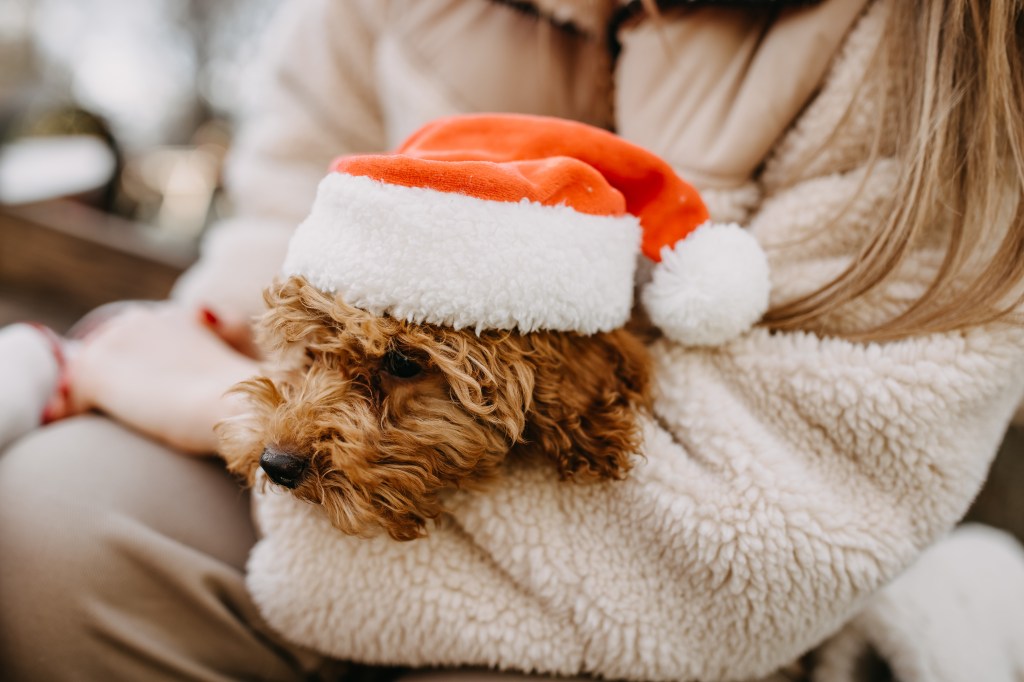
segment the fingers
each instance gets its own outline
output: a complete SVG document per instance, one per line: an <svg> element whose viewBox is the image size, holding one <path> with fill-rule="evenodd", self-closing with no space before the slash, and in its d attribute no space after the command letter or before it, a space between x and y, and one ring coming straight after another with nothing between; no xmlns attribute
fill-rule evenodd
<svg viewBox="0 0 1024 682"><path fill-rule="evenodd" d="M248 324L242 321L226 320L208 308L189 309L171 302L147 304L124 304L107 307L91 317L88 324L79 327L78 341L64 343L65 355L57 387L43 410L42 421L49 422L95 409L116 413L138 412L143 406L133 403L142 386L159 385L177 380L168 374L167 366L178 360L204 363L203 376L214 374L221 366L248 365L254 349ZM169 392L176 395L182 392L176 389Z"/></svg>
<svg viewBox="0 0 1024 682"><path fill-rule="evenodd" d="M251 358L258 358L259 352L254 342L251 325L248 320L219 314L209 307L203 306L197 312L197 318L200 324L214 332L224 341L238 352Z"/></svg>

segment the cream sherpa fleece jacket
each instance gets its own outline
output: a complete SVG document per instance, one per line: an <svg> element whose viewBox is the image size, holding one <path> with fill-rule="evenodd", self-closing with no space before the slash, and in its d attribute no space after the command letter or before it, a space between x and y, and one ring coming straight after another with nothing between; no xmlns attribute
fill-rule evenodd
<svg viewBox="0 0 1024 682"><path fill-rule="evenodd" d="M486 492L457 498L450 514L425 540L406 543L339 535L315 508L273 491L259 497L258 520L264 536L251 556L249 586L266 619L286 637L342 659L416 665L477 664L565 674L589 672L613 678L727 680L766 674L822 641L959 518L980 485L1024 381L1020 333L981 331L865 348L801 335L774 335L761 331L718 351L698 352L658 345L659 419L645 431L644 456L626 481L594 486L566 485L542 468L517 468Z"/></svg>
<svg viewBox="0 0 1024 682"><path fill-rule="evenodd" d="M656 419L646 425L644 447L628 480L593 486L563 485L544 467L514 466L484 493L459 495L427 539L408 543L347 538L333 531L316 509L270 490L255 499L262 537L250 560L249 588L269 624L289 639L342 659L410 665L482 665L569 674L587 672L614 678L736 680L770 672L831 635L960 517L977 491L1024 385L1024 331L996 327L862 346L842 340L759 330L718 349L695 351L662 342L654 347L658 380ZM212 236L205 262L221 265L195 272L178 289L182 298L233 297L244 310L282 257L288 230L301 220L330 155L384 149L429 118L459 111L514 110L602 122L613 98L618 130L670 160L704 190L715 218L745 221L770 253L775 301L825 283L846 264L860 236L890 208L894 160L866 166L873 130L883 123L873 109L879 83L858 87L878 40L889 1L830 0L809 10L788 11L766 31L763 23L731 20L712 10L624 27L613 93L600 68L599 47L585 36L535 30L534 19L482 1L308 0L293 6L260 113L234 161L241 216ZM892 313L921 291L938 252L925 244L890 285L834 317L834 329ZM712 35L729 49L712 57L696 38ZM710 127L716 134L695 134L690 122ZM807 75L825 68L823 84Z"/></svg>

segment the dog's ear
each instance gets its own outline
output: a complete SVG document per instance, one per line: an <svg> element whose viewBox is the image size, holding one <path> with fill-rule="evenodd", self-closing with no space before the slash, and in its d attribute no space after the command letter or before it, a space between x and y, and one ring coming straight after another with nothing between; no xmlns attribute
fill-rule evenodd
<svg viewBox="0 0 1024 682"><path fill-rule="evenodd" d="M267 310L257 321L256 328L258 345L266 353L271 354L296 346L325 349L337 352L349 348L371 349L378 352L388 344L390 336L401 323L376 316L368 312L349 305L339 296L321 291L300 276L294 276L277 281L263 292Z"/></svg>
<svg viewBox="0 0 1024 682"><path fill-rule="evenodd" d="M293 344L307 344L325 341L330 333L331 311L335 304L329 296L318 290L300 277L291 277L275 282L263 292L266 310L256 323L257 341L263 352L273 352Z"/></svg>
<svg viewBox="0 0 1024 682"><path fill-rule="evenodd" d="M650 408L651 361L647 349L639 339L623 328L611 332L582 336L561 333L533 334L521 337L531 346L524 355L534 368L534 389L523 437L525 447L550 459L555 463L562 478L580 481L622 478L631 467L631 457L638 452L641 443L640 416Z"/></svg>

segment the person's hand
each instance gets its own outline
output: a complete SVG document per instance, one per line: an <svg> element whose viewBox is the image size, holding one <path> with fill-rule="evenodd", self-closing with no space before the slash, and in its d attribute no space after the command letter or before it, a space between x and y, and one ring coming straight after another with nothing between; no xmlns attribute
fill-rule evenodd
<svg viewBox="0 0 1024 682"><path fill-rule="evenodd" d="M202 311L193 311L171 303L132 307L106 321L82 340L68 361L66 414L98 409L149 435L188 452L213 452L216 443L213 427L217 422L233 414L236 400L225 394L234 384L256 373L256 362L238 351L217 333L217 321Z"/></svg>

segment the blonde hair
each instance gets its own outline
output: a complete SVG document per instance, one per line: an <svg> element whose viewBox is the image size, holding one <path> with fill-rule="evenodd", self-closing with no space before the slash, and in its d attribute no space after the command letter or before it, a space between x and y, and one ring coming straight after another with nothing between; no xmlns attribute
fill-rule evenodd
<svg viewBox="0 0 1024 682"><path fill-rule="evenodd" d="M818 290L770 309L764 320L769 328L821 330L826 316L882 285L904 263L922 235L939 225L948 227L948 241L943 259L926 291L903 312L879 326L845 335L860 340L888 340L926 333L950 331L999 320L1020 321L1013 311L1022 300L1021 287L1024 277L1024 1L1016 0L894 0L876 63L893 87L883 88L882 114L895 124L895 152L902 169L893 193L900 198L887 218L880 222L846 270ZM874 161L882 144L876 139Z"/></svg>

